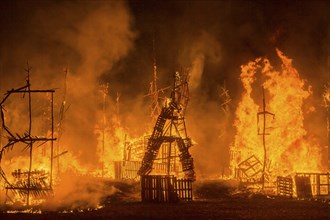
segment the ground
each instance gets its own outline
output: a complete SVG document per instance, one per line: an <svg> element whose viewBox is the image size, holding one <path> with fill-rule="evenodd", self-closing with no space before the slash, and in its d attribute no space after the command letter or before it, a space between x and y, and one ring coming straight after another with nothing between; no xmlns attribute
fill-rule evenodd
<svg viewBox="0 0 330 220"><path fill-rule="evenodd" d="M64 209L50 212L45 211L41 214L21 213L0 213L0 220L18 219L23 220L34 219L38 220L73 219L131 219L137 220L141 219L155 219L159 220L172 219L204 219L208 220L219 219L231 219L235 220L248 219L291 220L300 220L313 219L317 220L330 219L330 200L320 199L299 200L295 198L286 198L274 196L266 196L261 194L253 193L233 192L235 187L231 187L232 183L217 181L207 181L194 184L194 201L190 202L166 203L158 204L141 202L139 196L139 189L138 185L123 183L111 183L111 185L115 185L117 189L122 189L116 193L104 199L102 208L95 210L75 210L69 211Z"/></svg>
<svg viewBox="0 0 330 220"><path fill-rule="evenodd" d="M316 220L329 219L330 215L330 204L322 201L302 201L292 199L252 198L225 198L214 200L202 200L190 202L183 202L175 204L151 204L139 202L116 202L98 210L81 212L75 211L72 213L60 213L52 212L40 214L26 214L24 213L8 214L1 213L1 219L45 219L49 220L56 219L160 219L239 219L258 219L291 220L315 219Z"/></svg>

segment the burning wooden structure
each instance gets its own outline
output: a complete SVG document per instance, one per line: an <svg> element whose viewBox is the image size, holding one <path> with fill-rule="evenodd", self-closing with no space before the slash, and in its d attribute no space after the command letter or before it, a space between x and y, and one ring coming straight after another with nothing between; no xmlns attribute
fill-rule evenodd
<svg viewBox="0 0 330 220"><path fill-rule="evenodd" d="M311 89L306 85L306 81L300 78L298 71L292 66L292 60L285 56L281 51L277 50L277 54L282 62L281 70L275 70L272 66L267 58L258 58L241 67L242 68L240 77L244 88L242 99L237 108L235 125L237 130L234 143L231 147L230 157L231 169L233 177L240 181L243 186L247 186L253 190L265 193L269 192L276 193L277 188L277 195L290 197L295 196L302 198L330 197L329 184L329 176L322 165L322 152L320 152L320 146L308 134L304 126L304 114L303 103L311 94ZM257 74L260 74L261 84L263 91L260 95L253 91L253 84L257 79ZM256 97L260 99L261 94L264 99L261 107L254 100ZM266 111L265 91L269 97ZM325 103L329 97L324 93ZM270 111L276 112L276 120L274 114ZM259 134L262 138L258 137Z"/></svg>
<svg viewBox="0 0 330 220"><path fill-rule="evenodd" d="M157 120L152 134L148 141L147 148L140 168L138 172L139 175L148 175L152 170L153 163L157 156L162 144L168 143L167 159L168 163L167 172L168 176L173 171L170 166L171 162L176 156L173 155L175 145L178 148L180 161L182 165L182 170L185 174L185 178L194 180L195 178L193 160L188 150L192 145L191 139L187 135L185 123L184 114L189 99L188 80L187 75L181 75L176 71L171 97L162 109L160 114Z"/></svg>
<svg viewBox="0 0 330 220"><path fill-rule="evenodd" d="M296 173L295 178L297 194L298 197L303 198L329 198L330 196L330 173Z"/></svg>
<svg viewBox="0 0 330 220"><path fill-rule="evenodd" d="M293 195L293 182L292 178L288 177L279 177L281 176L277 177L277 193L279 196L290 197L290 199Z"/></svg>
<svg viewBox="0 0 330 220"><path fill-rule="evenodd" d="M141 178L137 173L140 168L142 164L142 161L147 144L150 136L145 136L140 138L135 139L125 142L124 151L124 159L120 161L114 161L115 176L114 174L115 179L130 180L138 180ZM153 172L159 174L167 174L167 163L166 159L167 155L167 146L163 145L160 150L160 154L157 159L153 165ZM181 171L179 165L176 161L171 161L171 169L176 171L178 173Z"/></svg>
<svg viewBox="0 0 330 220"><path fill-rule="evenodd" d="M296 173L294 178L290 177L285 177L277 176L277 194L280 196L292 197L294 193L294 187L295 189L296 195L298 198L307 199L313 198L320 199L330 199L330 173Z"/></svg>
<svg viewBox="0 0 330 220"><path fill-rule="evenodd" d="M13 181L9 181L9 180L2 168L0 173L6 184L6 200L4 201L10 200L14 202L10 194L11 192L13 196L18 195L27 205L31 204L32 199L40 199L52 193L53 185L53 158L54 142L56 139L54 136L54 94L55 90L35 90L31 89L30 78L30 72L31 68L28 64L26 69L27 75L26 85L19 88L8 90L0 104L2 127L7 135L7 144L1 147L0 152L0 162L6 152L11 150L15 147L20 145L24 146L24 150L28 151L29 157L28 167L23 170L19 169L12 172ZM5 104L13 94L20 94L28 97L28 131L21 134L12 132L10 128L6 126L5 108ZM32 115L32 98L35 93L42 94L48 94L50 99L49 114L49 125L46 136L40 136L34 135ZM40 169L33 169L33 164L34 150L43 145L47 145L50 149L48 170Z"/></svg>
<svg viewBox="0 0 330 220"><path fill-rule="evenodd" d="M175 72L173 88L170 99L166 100L165 104L160 113L156 121L152 134L148 140L147 147L138 173L142 178L142 196L144 200L152 201L160 199L152 196L143 196L154 194L151 190L157 190L156 194L161 194L165 190L170 195L176 190L175 186L176 182L169 177L172 175L178 175L178 170L175 169L175 163L178 157L184 173L184 178L188 181L195 181L195 176L193 160L189 152L189 149L192 145L191 139L187 136L184 115L189 99L188 74L182 74ZM157 159L160 149L162 149L162 158L159 159L166 161L166 173L167 177L163 180L170 185L163 185L161 179L164 177L157 176L149 177L148 175L152 172L154 161ZM173 196L169 196L169 199L165 199L161 201L174 201ZM149 187L144 187L147 185L151 187L156 180L157 184L157 188ZM182 200L187 198L178 198Z"/></svg>
<svg viewBox="0 0 330 220"><path fill-rule="evenodd" d="M137 174L142 165L142 162L144 157L144 153L147 149L151 135L147 135L139 138L127 140L125 137L123 153L123 161L114 161L115 179L131 179L136 180L141 177ZM178 154L178 148L172 144L172 141L167 140L162 143L157 154L152 166L153 166L152 173L155 174L168 174L168 169L176 175L182 173L182 168ZM150 97L150 112L151 124L157 124L158 117L161 113L160 99L169 100L165 98L161 98L159 93L171 88L169 87L158 89L157 82L157 67L155 57L153 66L154 68L153 81L150 83L149 94L144 97ZM186 134L185 130L184 118L182 116L176 120L175 125L185 134L179 134L187 140L189 140ZM186 88L181 88L180 96L186 100L185 103L181 103L181 108L186 107L189 97L188 84L186 83ZM183 84L175 88L178 90ZM172 158L168 160L170 152ZM163 128L158 127L158 131ZM169 133L169 129L167 128L167 133ZM170 133L165 135L170 136ZM173 124L168 127L174 126ZM171 150L169 151L171 144Z"/></svg>

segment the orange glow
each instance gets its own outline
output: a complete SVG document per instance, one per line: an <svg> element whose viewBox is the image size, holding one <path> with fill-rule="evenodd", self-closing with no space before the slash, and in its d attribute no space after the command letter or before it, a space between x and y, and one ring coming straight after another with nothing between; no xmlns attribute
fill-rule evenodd
<svg viewBox="0 0 330 220"><path fill-rule="evenodd" d="M115 177L114 168L114 161L119 161L123 160L123 156L125 141L125 131L116 117L113 116L111 126L105 126L104 130L96 127L95 132L97 136L97 154L102 167L98 173L101 174L97 176L116 178Z"/></svg>
<svg viewBox="0 0 330 220"><path fill-rule="evenodd" d="M241 71L240 78L244 88L241 100L236 110L236 119L234 124L237 130L234 142L231 148L231 160L230 164L233 174L240 163L249 158L250 156L255 155L262 164L264 160L264 151L263 147L262 136L258 134L258 130L263 129L263 123L257 123L257 113L262 111L262 86L265 90L266 102L266 111L276 114L274 119L271 115L266 115L266 133L269 134L265 136L266 150L266 167L269 177L284 176L291 175L297 172L317 172L321 170L321 160L320 147L316 140L309 136L304 128L304 114L303 110L304 101L311 96L312 92L311 87L307 85L306 81L300 78L298 71L292 66L292 60L285 56L281 51L277 49L277 54L282 63L280 71L274 69L268 59L264 58L259 58L250 62L246 65L241 66ZM261 84L257 85L258 80L262 80ZM310 110L314 108L313 106L306 108Z"/></svg>

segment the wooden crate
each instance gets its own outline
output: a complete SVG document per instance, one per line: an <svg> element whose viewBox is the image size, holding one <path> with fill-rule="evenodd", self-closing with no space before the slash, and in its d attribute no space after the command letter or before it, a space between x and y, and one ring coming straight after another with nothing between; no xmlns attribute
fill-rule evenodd
<svg viewBox="0 0 330 220"><path fill-rule="evenodd" d="M178 179L176 182L176 187L178 196L181 201L191 201L193 200L192 189L192 182L191 180L183 179Z"/></svg>
<svg viewBox="0 0 330 220"><path fill-rule="evenodd" d="M326 197L330 196L330 173L296 173L295 180L296 178L297 195L299 198L299 193L300 189L305 190L304 186L308 187L308 191L310 191L310 193L309 197ZM306 184L304 185L301 183L300 179L305 179Z"/></svg>
<svg viewBox="0 0 330 220"><path fill-rule="evenodd" d="M188 201L192 201L192 181L185 179L178 179L174 176L152 175L145 175L141 177L141 197L143 202L169 202Z"/></svg>
<svg viewBox="0 0 330 220"><path fill-rule="evenodd" d="M293 181L291 177L284 177L278 176L277 179L277 192L279 196L293 197Z"/></svg>

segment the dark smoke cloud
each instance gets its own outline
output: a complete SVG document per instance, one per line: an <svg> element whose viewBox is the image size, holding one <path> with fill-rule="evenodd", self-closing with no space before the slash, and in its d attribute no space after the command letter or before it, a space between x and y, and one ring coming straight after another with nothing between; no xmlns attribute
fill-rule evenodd
<svg viewBox="0 0 330 220"><path fill-rule="evenodd" d="M199 175L220 174L229 161L228 145L233 141L234 129L232 125L233 114L242 90L239 80L240 66L248 61L260 56L266 56L275 62L279 62L275 54L276 47L293 59L293 63L303 77L309 81L314 89L314 103L317 107L317 112L324 112L320 105L323 86L328 79L329 65L329 1L142 1L132 0L127 2L115 1L27 1L1 1L1 10L0 91L22 84L25 77L23 69L27 60L33 65L32 84L38 86L60 88L59 93L63 87L63 67L69 66L68 101L71 105L67 118L66 137L71 148L85 152L83 159L94 161L92 156L89 160L87 155L95 150L95 138L91 138L95 121L95 103L97 99L95 91L99 82L109 82L112 98L117 91L121 94L120 112L124 126L136 135L140 135L136 125L146 120L148 104L141 96L148 92L149 83L152 79L152 66L153 58L152 39L156 41L156 55L158 67L159 87L170 85L174 71L182 67L189 67L193 69L191 97L187 114L188 133L198 144L192 149ZM220 110L217 88L225 83L233 100L230 107L232 114L226 115ZM322 118L311 119L318 123L322 123ZM222 135L225 128L226 138Z"/></svg>
<svg viewBox="0 0 330 220"><path fill-rule="evenodd" d="M132 18L126 3L119 1L106 1L102 2L88 1L37 1L25 2L17 1L1 3L3 13L5 13L7 21L2 20L4 26L1 49L2 71L2 78L1 89L10 89L10 86L17 87L25 83L25 74L23 70L27 61L32 65L31 80L33 88L59 88L57 97L58 109L64 85L64 74L63 69L67 67L69 72L67 79L67 103L71 106L66 116L66 130L62 141L74 152L81 152L81 160L89 162L95 161L96 143L94 128L97 121L96 114L99 109L100 95L99 91L100 78L107 71L111 70L114 64L127 55L133 47L135 33L132 28Z"/></svg>
<svg viewBox="0 0 330 220"><path fill-rule="evenodd" d="M198 144L192 149L198 171L201 176L212 174L220 175L224 168L228 165L229 157L228 147L233 140L234 129L232 125L236 105L239 100L242 89L239 80L240 66L257 57L266 56L279 66L280 64L275 52L275 48L279 48L289 57L293 58L293 63L304 79L307 79L314 89L313 103L320 115L305 122L320 127L316 130L310 129L315 132L319 132L320 141L325 145L325 133L326 125L320 121L325 119L324 110L321 106L321 95L329 74L329 19L329 2L325 1L166 1L129 1L136 20L136 26L140 33L136 53L147 50L148 54L139 58L141 60L149 59L149 65L137 65L137 71L148 68L151 73L152 61L150 58L152 37L156 39L159 77L163 82L168 82L172 75L175 68L182 66L198 67L198 74L192 76L192 80L199 79L198 83L192 82L191 100L188 108L187 119L188 132ZM225 83L233 100L229 107L232 114L226 115L221 111L217 88ZM151 77L150 73L147 77Z"/></svg>

